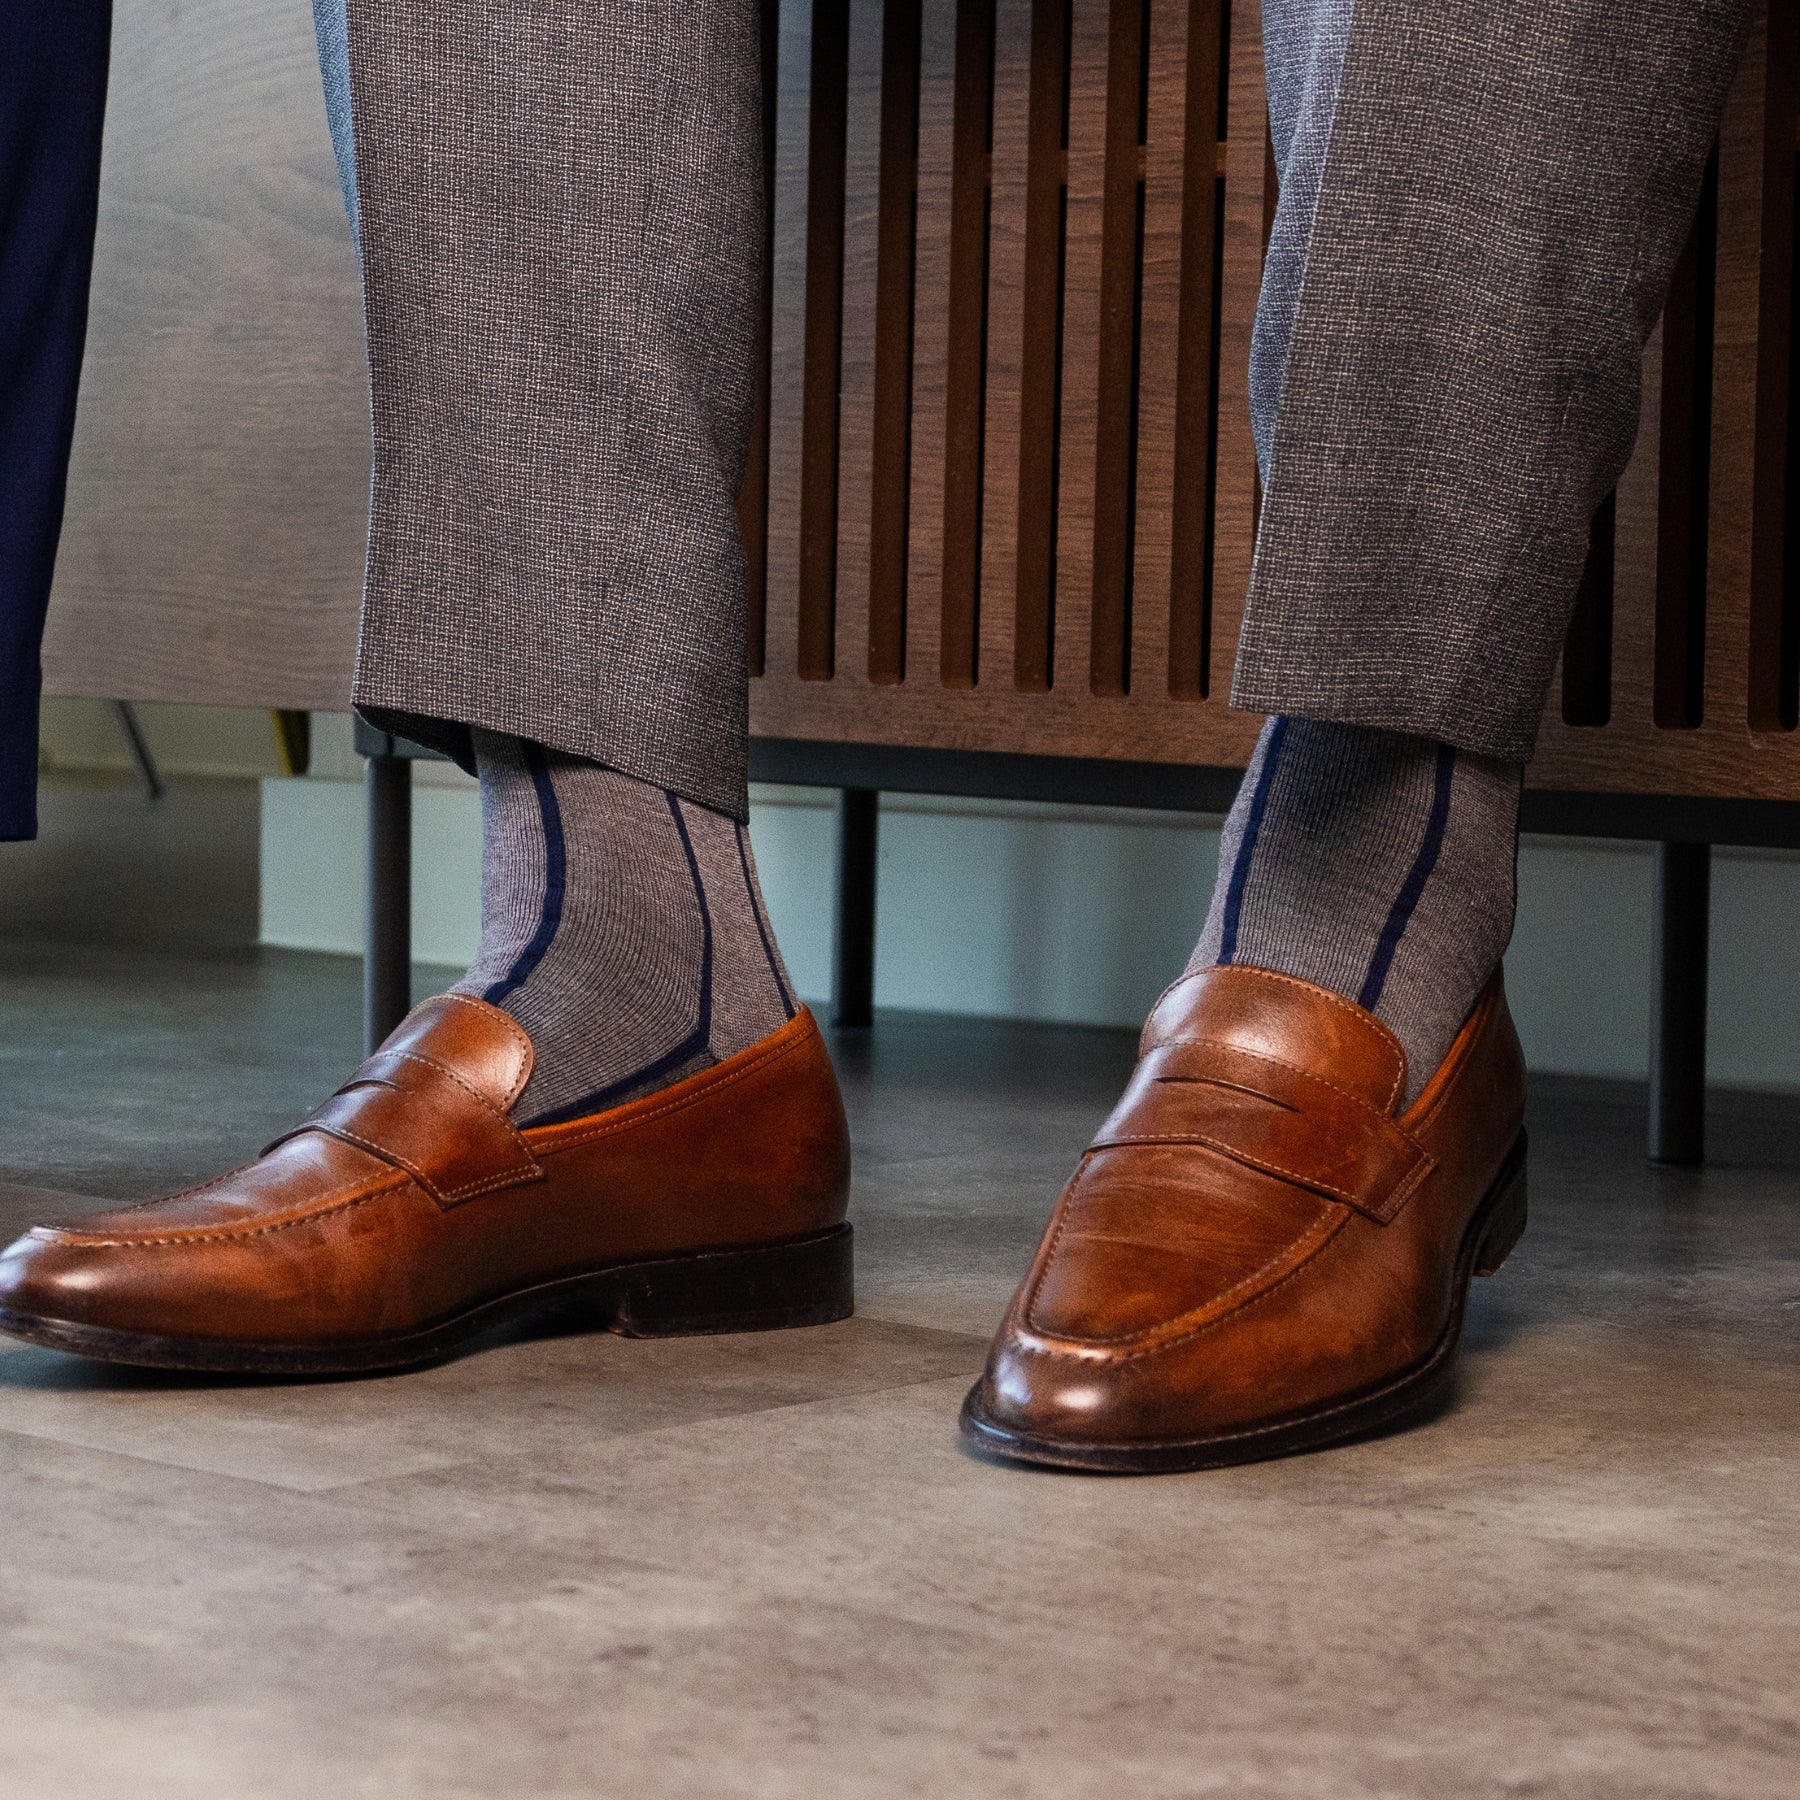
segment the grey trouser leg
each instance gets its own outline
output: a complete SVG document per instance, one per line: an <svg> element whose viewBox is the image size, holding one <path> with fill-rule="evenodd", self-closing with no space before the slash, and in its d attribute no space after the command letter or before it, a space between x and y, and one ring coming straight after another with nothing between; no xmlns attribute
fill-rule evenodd
<svg viewBox="0 0 1800 1800"><path fill-rule="evenodd" d="M758 0L347 0L316 0L326 81L343 156L345 92L350 102L373 397L375 465L367 578L354 703L378 722L470 760L469 727L480 726L589 758L741 818L746 812L747 705L743 562L735 506L749 435L763 234Z"/></svg>
<svg viewBox="0 0 1800 1800"><path fill-rule="evenodd" d="M1592 512L1616 482L1635 441L1642 351L1691 223L1702 174L1751 13L1751 0L1360 0L1298 0L1263 0L1272 119L1283 184L1254 345L1252 395L1266 494L1232 701L1248 709L1402 730L1517 762L1527 759L1586 554Z"/></svg>

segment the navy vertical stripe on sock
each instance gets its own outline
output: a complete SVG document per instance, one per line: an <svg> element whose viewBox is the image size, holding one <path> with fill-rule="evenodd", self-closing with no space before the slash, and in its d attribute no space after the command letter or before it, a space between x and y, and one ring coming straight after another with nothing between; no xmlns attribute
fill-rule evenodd
<svg viewBox="0 0 1800 1800"><path fill-rule="evenodd" d="M1357 1003L1372 1012L1380 1001L1395 954L1440 855L1446 833L1456 760L1455 748L1440 743L1437 753L1432 807L1420 849L1395 900L1376 947Z"/></svg>
<svg viewBox="0 0 1800 1800"><path fill-rule="evenodd" d="M704 1048L711 1037L712 1011L712 979L714 948L712 920L703 880L680 801L674 793L668 791L666 798L685 854L702 923L702 961L697 1024L691 1040L697 1048Z"/></svg>
<svg viewBox="0 0 1800 1800"><path fill-rule="evenodd" d="M504 977L490 987L482 996L487 1003L497 1005L523 985L542 960L553 941L562 918L567 878L567 854L561 811L543 748L533 742L521 740L521 751L532 780L539 807L545 845L545 888L542 909L537 929Z"/></svg>
<svg viewBox="0 0 1800 1800"><path fill-rule="evenodd" d="M744 825L738 824L735 829L741 871L744 879L745 889L771 975L782 1000L786 1015L791 1020L796 1014L796 1006L785 981L771 942L758 900L756 886L751 876L746 845L747 834Z"/></svg>
<svg viewBox="0 0 1800 1800"><path fill-rule="evenodd" d="M711 914L698 861L677 795L664 792L685 854L702 923L702 945L697 1022L693 1030L668 1052L618 1081L565 1106L532 1118L527 1123L538 1126L557 1124L603 1110L672 1075L708 1047L712 1031L714 942Z"/></svg>
<svg viewBox="0 0 1800 1800"><path fill-rule="evenodd" d="M1248 818L1228 887L1223 917L1218 962L1229 966L1235 958L1242 905L1256 843L1262 824L1288 724L1287 717L1275 718L1270 730Z"/></svg>

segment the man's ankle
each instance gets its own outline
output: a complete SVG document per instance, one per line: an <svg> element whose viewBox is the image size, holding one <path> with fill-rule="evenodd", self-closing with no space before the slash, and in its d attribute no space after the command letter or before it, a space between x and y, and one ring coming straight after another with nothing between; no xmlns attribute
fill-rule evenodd
<svg viewBox="0 0 1800 1800"><path fill-rule="evenodd" d="M781 1027L795 1013L795 1002L764 910L745 826L735 819L613 770L518 739L477 733L484 820L483 935L480 953L458 990L505 1009L527 1030L538 1052L534 1074L516 1110L522 1121L538 1123L604 1109L711 1066Z"/></svg>
<svg viewBox="0 0 1800 1800"><path fill-rule="evenodd" d="M1409 1097L1429 1079L1505 951L1515 909L1519 768L1433 741L1370 728L1276 716L1265 727L1222 836L1219 872L1206 927L1188 967L1239 964L1276 970L1330 989L1373 1012L1393 1030L1407 1053Z"/></svg>

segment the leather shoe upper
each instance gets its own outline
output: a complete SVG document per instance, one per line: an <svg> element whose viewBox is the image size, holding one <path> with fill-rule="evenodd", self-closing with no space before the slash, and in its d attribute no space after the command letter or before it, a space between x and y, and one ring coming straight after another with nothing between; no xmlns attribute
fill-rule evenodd
<svg viewBox="0 0 1800 1800"><path fill-rule="evenodd" d="M509 1116L533 1068L530 1038L506 1013L475 998L442 995L419 1006L343 1088L250 1164L181 1194L32 1230L0 1254L0 1308L32 1317L159 1336L287 1346L334 1345L402 1334L523 1288L627 1260L779 1242L838 1225L847 1207L850 1147L831 1063L809 1012L720 1065L618 1108L563 1124L519 1129Z"/></svg>
<svg viewBox="0 0 1800 1800"><path fill-rule="evenodd" d="M1137 1072L1072 1177L996 1339L976 1400L984 1423L1036 1439L1095 1445L1183 1442L1290 1418L1374 1387L1425 1359L1444 1332L1458 1295L1456 1263L1468 1226L1522 1128L1524 1068L1497 976L1431 1083L1403 1116L1397 1110L1407 1071L1401 1045L1373 1015L1329 991L1275 972L1224 966L1188 975L1165 994L1145 1027Z"/></svg>

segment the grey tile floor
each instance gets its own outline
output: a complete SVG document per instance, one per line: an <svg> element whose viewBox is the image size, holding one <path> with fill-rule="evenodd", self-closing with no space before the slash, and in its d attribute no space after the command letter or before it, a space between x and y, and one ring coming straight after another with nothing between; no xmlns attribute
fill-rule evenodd
<svg viewBox="0 0 1800 1800"><path fill-rule="evenodd" d="M1800 1112L1789 1102L1719 1095L1713 1164L1698 1174L1647 1169L1629 1091L1546 1082L1534 1095L1533 1229L1500 1278L1479 1288L1456 1402L1421 1427L1300 1460L1197 1476L1111 1482L1005 1472L960 1451L953 1414L1064 1171L1130 1063L1125 1036L895 1016L837 1046L856 1132L861 1309L854 1321L808 1332L662 1343L515 1334L448 1366L391 1380L269 1386L112 1372L20 1346L0 1350L0 1791L12 1800L311 1800L315 1797L1106 1796L1791 1796L1800 1790ZM41 853L0 846L0 1232L87 1194L146 1194L236 1159L340 1078L355 1057L355 968L338 961L242 949L244 857L255 814L227 794L184 793L152 834L117 792L64 795Z"/></svg>

